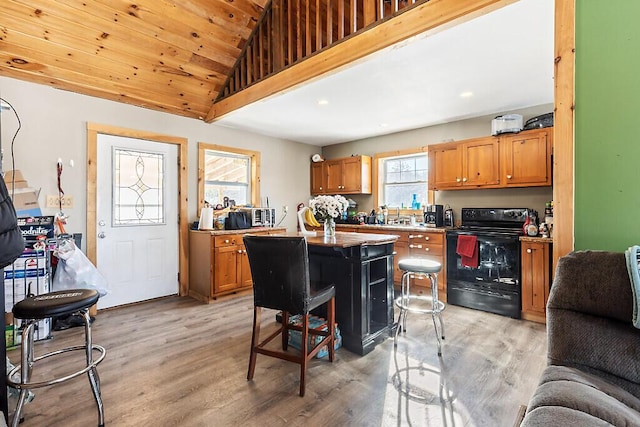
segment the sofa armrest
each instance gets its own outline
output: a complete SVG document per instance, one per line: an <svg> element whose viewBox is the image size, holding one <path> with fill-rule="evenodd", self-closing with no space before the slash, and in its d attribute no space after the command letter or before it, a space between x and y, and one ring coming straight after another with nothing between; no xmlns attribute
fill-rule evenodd
<svg viewBox="0 0 640 427"><path fill-rule="evenodd" d="M571 366L593 374L601 376L622 387L636 396L640 396L640 330L632 326L632 305L633 299L630 281L627 272L624 254L600 251L582 251L572 253L559 260L547 307L548 358L549 364Z"/></svg>

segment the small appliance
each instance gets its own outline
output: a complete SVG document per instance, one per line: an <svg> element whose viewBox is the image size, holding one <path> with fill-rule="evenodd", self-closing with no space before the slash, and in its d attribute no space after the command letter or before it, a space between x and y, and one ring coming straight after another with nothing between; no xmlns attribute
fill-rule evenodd
<svg viewBox="0 0 640 427"><path fill-rule="evenodd" d="M526 121L523 130L536 129L550 127L554 127L554 115L552 111L551 113L547 113L539 116L534 117Z"/></svg>
<svg viewBox="0 0 640 427"><path fill-rule="evenodd" d="M444 212L444 226L449 228L453 228L454 226L454 216L453 211L451 208L447 208Z"/></svg>
<svg viewBox="0 0 640 427"><path fill-rule="evenodd" d="M251 227L273 227L276 221L275 214L275 208L260 208L257 207L253 208L242 208L238 210L245 212L250 216L251 222Z"/></svg>
<svg viewBox="0 0 640 427"><path fill-rule="evenodd" d="M508 114L495 117L491 122L492 130L491 135L497 135L505 133L515 133L520 132L523 128L523 119L522 115L516 114Z"/></svg>
<svg viewBox="0 0 640 427"><path fill-rule="evenodd" d="M424 222L427 227L442 227L444 224L443 205L439 205L426 205L424 213Z"/></svg>

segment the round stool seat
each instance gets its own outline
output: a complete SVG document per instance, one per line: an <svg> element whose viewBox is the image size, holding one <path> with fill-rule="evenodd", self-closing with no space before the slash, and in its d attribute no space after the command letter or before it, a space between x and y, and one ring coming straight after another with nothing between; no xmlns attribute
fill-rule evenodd
<svg viewBox="0 0 640 427"><path fill-rule="evenodd" d="M427 259L417 258L410 258L398 261L398 266L400 270L426 274L437 273L441 270L442 266L439 262Z"/></svg>
<svg viewBox="0 0 640 427"><path fill-rule="evenodd" d="M49 317L66 315L92 306L98 301L99 297L98 291L94 289L72 289L70 290L56 291L26 298L14 305L12 311L15 317L19 319L41 319Z"/></svg>

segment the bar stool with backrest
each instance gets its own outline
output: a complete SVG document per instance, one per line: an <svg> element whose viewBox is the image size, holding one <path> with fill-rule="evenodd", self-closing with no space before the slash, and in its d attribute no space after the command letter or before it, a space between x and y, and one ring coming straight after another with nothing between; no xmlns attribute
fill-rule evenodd
<svg viewBox="0 0 640 427"><path fill-rule="evenodd" d="M305 395L305 375L309 362L324 346L328 346L329 361L333 363L334 355L335 304L335 289L333 285L312 287L309 274L308 251L306 240L302 237L256 236L247 235L243 238L249 261L253 282L254 305L253 328L249 365L247 379L252 381L255 370L257 354L262 354L300 364L300 397ZM281 326L264 340L260 341L261 308L281 310L282 314ZM309 328L309 319L310 311L327 303L327 331ZM287 351L289 334L291 330L301 331L301 351L299 355ZM280 334L282 351L264 347L271 341ZM300 315L303 323L298 326L289 323L290 315ZM318 343L310 347L308 341L315 342L315 336L323 337Z"/></svg>
<svg viewBox="0 0 640 427"><path fill-rule="evenodd" d="M103 360L106 354L104 347L92 343L91 328L91 320L89 314L89 308L98 302L99 294L95 289L74 289L52 292L35 296L30 296L15 304L12 311L15 318L23 320L21 339L21 364L12 369L7 375L7 384L20 390L18 401L11 426L16 427L20 421L22 412L26 397L30 389L48 386L66 381L86 373L88 377L98 409L98 423L100 427L104 426L104 416L97 365ZM34 330L38 322L43 319L65 315L80 315L84 320L85 341L84 345L71 346L46 353L36 357L34 349ZM80 369L64 376L37 382L31 382L31 376L34 369L43 360L53 356L57 356L72 351L85 351L86 361ZM97 351L99 355L97 359L93 359L93 351Z"/></svg>
<svg viewBox="0 0 640 427"><path fill-rule="evenodd" d="M442 314L445 308L445 303L439 300L438 291L438 274L441 269L441 264L436 261L420 258L409 258L398 261L398 266L400 270L404 271L401 281L401 295L395 299L395 304L400 310L396 332L394 338L394 345L397 345L398 334L401 328L406 334L406 318L408 312L427 314L431 315L436 335L437 342L438 356L442 356L441 339L445 340L444 325ZM410 285L412 276L422 276L426 277L430 280L431 288L431 296L416 295L412 295L410 291ZM436 321L436 316L439 320L440 326L439 332ZM423 304L418 302L423 300ZM428 304L424 304L425 300Z"/></svg>

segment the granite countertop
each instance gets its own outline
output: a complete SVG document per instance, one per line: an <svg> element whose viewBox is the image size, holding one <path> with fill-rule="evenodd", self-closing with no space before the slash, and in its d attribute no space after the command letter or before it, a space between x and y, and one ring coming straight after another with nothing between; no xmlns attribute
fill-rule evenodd
<svg viewBox="0 0 640 427"><path fill-rule="evenodd" d="M552 243L553 239L549 237L538 237L524 236L520 236L520 241L523 242L544 243Z"/></svg>
<svg viewBox="0 0 640 427"><path fill-rule="evenodd" d="M193 232L205 233L209 233L216 236L222 235L241 234L245 234L257 232L262 232L266 231L275 232L286 232L286 227L253 227L248 229L228 230L190 230Z"/></svg>
<svg viewBox="0 0 640 427"><path fill-rule="evenodd" d="M366 224L362 225L356 224L336 224L336 229L345 228L356 228L360 230L390 231L399 231L428 232L445 233L448 228L442 227L411 226L407 225L380 225Z"/></svg>

